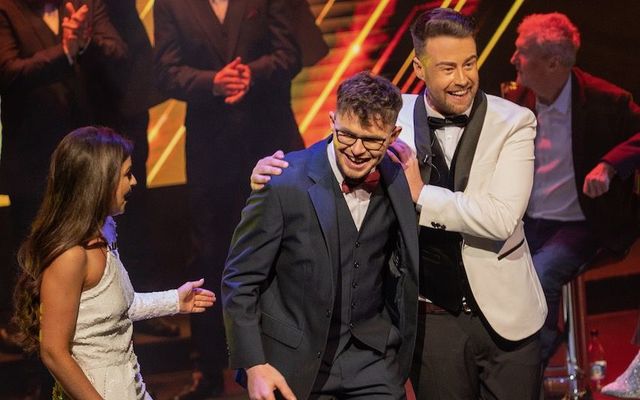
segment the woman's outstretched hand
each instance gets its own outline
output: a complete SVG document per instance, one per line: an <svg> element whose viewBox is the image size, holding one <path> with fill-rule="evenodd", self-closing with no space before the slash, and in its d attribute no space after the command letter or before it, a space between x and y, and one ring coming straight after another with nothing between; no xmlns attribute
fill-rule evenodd
<svg viewBox="0 0 640 400"><path fill-rule="evenodd" d="M177 289L179 297L179 313L199 313L204 312L206 308L213 306L216 300L215 294L213 292L201 287L204 283L204 278L196 281L187 282Z"/></svg>

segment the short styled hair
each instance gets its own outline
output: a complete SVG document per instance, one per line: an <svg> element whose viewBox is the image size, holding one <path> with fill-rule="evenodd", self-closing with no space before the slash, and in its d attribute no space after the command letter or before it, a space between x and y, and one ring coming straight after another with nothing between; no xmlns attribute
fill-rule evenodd
<svg viewBox="0 0 640 400"><path fill-rule="evenodd" d="M472 17L468 17L454 10L447 8L436 8L425 12L418 16L411 27L411 32L414 48L418 56L422 56L424 52L426 43L428 39L440 36L450 36L458 38L464 38L471 37L475 39L477 29L475 21Z"/></svg>
<svg viewBox="0 0 640 400"><path fill-rule="evenodd" d="M580 46L580 32L565 14L555 12L546 14L532 14L525 17L518 27L517 31L520 37L524 39L526 45L530 46L533 50L546 57L557 56L564 66L571 67L575 64L577 52Z"/></svg>
<svg viewBox="0 0 640 400"><path fill-rule="evenodd" d="M364 127L368 127L374 124L381 128L395 125L399 112L402 106L402 99L401 94L398 88L385 78L374 75L367 71L362 71L345 80L339 85L337 95L337 112L340 114L351 114L358 117L360 124Z"/></svg>

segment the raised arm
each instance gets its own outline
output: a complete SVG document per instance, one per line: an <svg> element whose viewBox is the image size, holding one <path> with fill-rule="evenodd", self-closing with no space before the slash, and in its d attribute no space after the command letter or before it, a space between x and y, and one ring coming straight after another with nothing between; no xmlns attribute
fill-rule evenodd
<svg viewBox="0 0 640 400"><path fill-rule="evenodd" d="M53 83L61 79L65 74L72 72L72 68L64 52L62 43L36 52L26 57L22 55L18 38L16 36L16 29L13 25L5 10L0 9L0 93L11 91L27 91L35 87L45 84Z"/></svg>
<svg viewBox="0 0 640 400"><path fill-rule="evenodd" d="M511 236L526 210L533 182L534 166L534 143L536 122L533 114L528 111L510 129L503 143L495 143L501 146L495 165L472 165L472 175L487 175L487 189L481 192L454 192L445 188L432 185L423 185L416 160L412 159L405 171L414 199L421 208L419 220L420 225L430 227L437 223L445 226L447 230L495 240L505 240ZM491 135L486 129L482 134Z"/></svg>

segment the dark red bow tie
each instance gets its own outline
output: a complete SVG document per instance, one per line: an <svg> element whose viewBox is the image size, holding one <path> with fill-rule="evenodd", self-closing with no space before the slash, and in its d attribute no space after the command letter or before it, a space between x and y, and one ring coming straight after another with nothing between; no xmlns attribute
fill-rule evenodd
<svg viewBox="0 0 640 400"><path fill-rule="evenodd" d="M361 189L371 193L374 191L379 184L380 178L380 173L377 169L367 175L367 177L362 181L355 182L346 180L342 182L341 188L343 193L347 194L352 192L357 189Z"/></svg>

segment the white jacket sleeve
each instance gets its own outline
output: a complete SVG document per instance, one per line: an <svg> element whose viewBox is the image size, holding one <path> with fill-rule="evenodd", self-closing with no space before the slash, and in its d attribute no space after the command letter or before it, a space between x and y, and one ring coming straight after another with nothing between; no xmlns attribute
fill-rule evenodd
<svg viewBox="0 0 640 400"><path fill-rule="evenodd" d="M471 169L468 186L464 192L454 192L445 188L431 185L424 185L418 200L420 213L419 220L420 225L432 228L438 228L493 240L505 240L511 236L526 210L533 183L534 167L534 140L536 132L536 121L534 115L528 110L521 109L503 120L483 127L482 137L479 142Z"/></svg>
<svg viewBox="0 0 640 400"><path fill-rule="evenodd" d="M137 293L134 294L134 298L128 312L132 321L136 321L169 315L173 315L179 313L179 299L177 289L157 292Z"/></svg>

